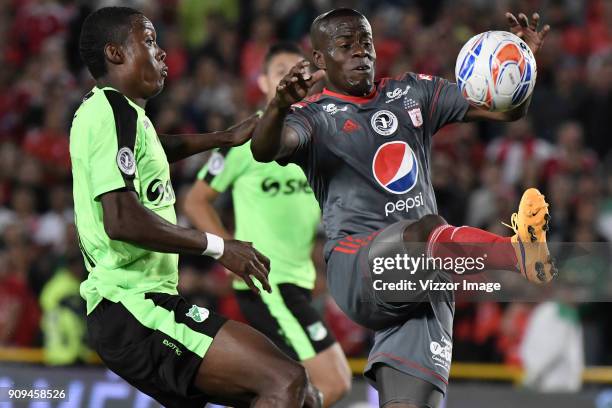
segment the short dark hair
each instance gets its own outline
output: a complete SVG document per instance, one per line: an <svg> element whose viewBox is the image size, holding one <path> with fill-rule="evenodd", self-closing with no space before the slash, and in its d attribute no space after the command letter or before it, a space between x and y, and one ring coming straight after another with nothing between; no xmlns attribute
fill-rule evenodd
<svg viewBox="0 0 612 408"><path fill-rule="evenodd" d="M143 14L139 11L128 7L105 7L97 10L90 14L84 21L81 30L79 42L79 50L81 58L94 78L97 79L107 73L104 51L105 46L110 43L119 44L124 44L128 37L131 26L131 17L134 15Z"/></svg>
<svg viewBox="0 0 612 408"><path fill-rule="evenodd" d="M266 73L269 67L269 64L274 57L280 54L286 53L298 55L303 56L303 52L298 45L292 42L279 42L272 45L268 50L264 58L263 67L262 72Z"/></svg>
<svg viewBox="0 0 612 408"><path fill-rule="evenodd" d="M345 17L356 17L366 19L364 15L356 10L349 8L337 8L322 14L315 18L315 19L311 25L310 32L311 41L314 47L316 47L315 42L317 32L326 29L326 25L332 20L336 18Z"/></svg>

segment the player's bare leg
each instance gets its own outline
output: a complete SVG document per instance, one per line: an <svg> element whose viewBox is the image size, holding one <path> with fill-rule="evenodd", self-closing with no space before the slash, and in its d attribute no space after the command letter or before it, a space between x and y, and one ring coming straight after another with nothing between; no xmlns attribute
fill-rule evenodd
<svg viewBox="0 0 612 408"><path fill-rule="evenodd" d="M312 383L323 395L323 407L329 407L339 400L350 391L352 375L343 352L338 343L334 343L333 345L309 359L302 361L303 366L306 368Z"/></svg>
<svg viewBox="0 0 612 408"><path fill-rule="evenodd" d="M200 390L210 395L216 396L215 402L230 403L237 407L286 407L297 408L306 407L310 408L320 407L319 397L316 389L309 384L308 377L304 368L286 356L259 332L246 325L229 320L217 333L199 368L193 384Z"/></svg>

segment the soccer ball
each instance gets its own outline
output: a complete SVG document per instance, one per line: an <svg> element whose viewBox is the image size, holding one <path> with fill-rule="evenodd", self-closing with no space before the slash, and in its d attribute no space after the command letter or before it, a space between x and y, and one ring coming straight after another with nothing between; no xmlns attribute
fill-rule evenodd
<svg viewBox="0 0 612 408"><path fill-rule="evenodd" d="M532 52L525 42L512 33L504 31L489 31L477 35L468 40L459 53L456 63L455 72L457 83L462 94L468 102L475 106L492 111L502 112L510 110L524 102L532 92L535 86L537 71L535 58Z"/></svg>

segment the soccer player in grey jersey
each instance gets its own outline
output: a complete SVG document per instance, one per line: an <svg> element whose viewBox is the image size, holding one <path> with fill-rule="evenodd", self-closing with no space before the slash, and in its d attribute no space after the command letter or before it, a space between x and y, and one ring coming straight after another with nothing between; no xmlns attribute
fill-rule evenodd
<svg viewBox="0 0 612 408"><path fill-rule="evenodd" d="M374 82L375 52L370 24L359 12L349 9L335 9L316 18L311 27L314 63L318 71L310 74L305 61L295 66L278 86L276 95L266 109L252 139L251 149L256 160L298 164L302 167L321 206L328 242L325 249L329 288L338 305L355 321L377 332L365 374L379 390L381 407L437 407L446 390L452 349L453 292L442 293L434 302L431 297L419 303L392 303L381 299L364 277L369 274L372 253L385 254L384 242L396 243L403 248L405 242L426 242L428 254L436 257L443 251L438 243L496 243L496 253L486 259L488 269L518 270L531 282L546 283L556 274L545 244L549 215L544 197L535 189L527 189L513 218L514 237L501 237L475 228L450 226L439 216L429 172L432 136L446 123L479 120L512 121L525 115L530 100L508 112L489 112L469 106L455 85L441 78L411 73ZM511 31L522 37L534 53L538 51L549 28L537 31L538 15L534 13L531 23L525 15L519 13L519 20L507 13ZM322 93L303 99L312 85L325 78L325 87Z"/></svg>

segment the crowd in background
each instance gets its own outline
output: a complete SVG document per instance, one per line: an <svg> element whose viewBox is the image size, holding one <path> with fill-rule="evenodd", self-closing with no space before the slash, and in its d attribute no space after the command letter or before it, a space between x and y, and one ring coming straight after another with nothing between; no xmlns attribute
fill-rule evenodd
<svg viewBox="0 0 612 408"><path fill-rule="evenodd" d="M499 222L509 220L524 188L537 185L551 203L552 225L550 240L562 242L609 242L612 238L612 45L611 40L612 2L601 0L442 1L438 0L333 1L329 0L145 0L119 2L142 10L155 24L159 44L166 50L169 73L163 93L148 103L147 111L159 134L206 132L224 129L261 107L262 97L256 81L266 49L277 39L296 41L309 51L308 28L315 15L338 5L354 7L371 20L377 54L377 77L395 76L407 70L453 79L455 60L459 49L471 35L491 29L508 29L503 12L537 12L552 28L538 57L538 78L528 117L510 124L464 124L447 126L435 136L431 168L440 214L454 225L471 224L506 236L512 233ZM83 358L83 305L78 296L78 284L85 274L73 223L68 132L73 112L94 83L77 55L80 24L93 7L119 3L111 1L41 0L11 0L0 3L0 216L0 346L46 346L50 351L47 361L60 365ZM457 303L454 360L493 361L521 364L520 348L534 305L527 303ZM180 265L180 290L186 297L240 320L225 271L209 259L184 257ZM364 356L371 334L346 319L326 293L321 237L313 254L320 274L315 291L315 300L349 356ZM612 364L612 320L603 302L572 306L584 332L587 364ZM180 223L188 224L182 213L182 198L207 158L204 153L173 166L172 174ZM218 205L226 223L232 225L231 198L225 195Z"/></svg>

